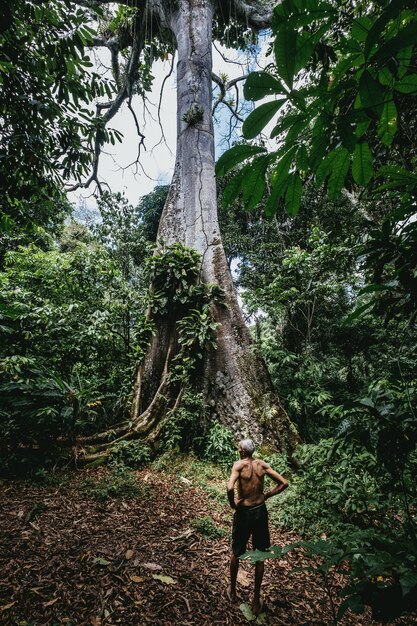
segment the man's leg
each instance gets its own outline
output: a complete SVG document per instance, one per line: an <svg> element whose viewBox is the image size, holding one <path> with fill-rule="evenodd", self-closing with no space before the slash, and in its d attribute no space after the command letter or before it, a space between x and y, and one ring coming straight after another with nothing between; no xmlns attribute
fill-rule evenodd
<svg viewBox="0 0 417 626"><path fill-rule="evenodd" d="M236 589L236 585L237 577L239 566L239 559L233 553L230 560L230 599L233 603L237 600Z"/></svg>
<svg viewBox="0 0 417 626"><path fill-rule="evenodd" d="M263 601L261 601L260 594L261 585L264 573L264 561L257 561L255 567L255 582L254 597L252 606L252 610L255 615L258 615L261 611L263 605Z"/></svg>

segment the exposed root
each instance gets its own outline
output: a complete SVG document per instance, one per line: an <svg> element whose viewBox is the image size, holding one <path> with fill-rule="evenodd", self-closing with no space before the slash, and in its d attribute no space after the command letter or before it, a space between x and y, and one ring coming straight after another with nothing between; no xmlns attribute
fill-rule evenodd
<svg viewBox="0 0 417 626"><path fill-rule="evenodd" d="M77 466L107 458L110 454L113 446L122 441L137 439L149 440L155 442L161 429L162 418L170 403L170 391L168 383L169 365L171 358L173 346L173 341L168 347L160 384L150 404L142 413L133 419L122 423L117 427L92 436L79 439L78 444L74 450L74 454ZM172 411L178 408L183 392L182 387L175 400Z"/></svg>

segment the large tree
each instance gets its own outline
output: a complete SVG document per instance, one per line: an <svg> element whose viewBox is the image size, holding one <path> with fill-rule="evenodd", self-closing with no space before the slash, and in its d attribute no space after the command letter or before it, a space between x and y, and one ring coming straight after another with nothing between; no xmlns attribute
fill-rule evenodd
<svg viewBox="0 0 417 626"><path fill-rule="evenodd" d="M251 29L255 32L268 26L272 18L271 6L255 2L246 3L238 0L228 4L211 0L170 0L143 2L133 0L119 3L119 16L124 14L124 20L112 19L94 40L94 45L107 47L111 51L114 76L118 86L118 93L114 101L97 105L97 128L102 129L118 111L125 100L132 108L132 95L142 88L152 59L175 52L177 60L177 144L175 168L171 185L159 225L158 239L165 247L179 243L200 254L199 279L203 284L213 284L224 290L223 304L210 303L210 311L216 323L216 349L207 349L194 379L204 390L206 404L212 417L219 419L238 435L249 434L259 441L291 452L298 440L298 435L273 392L266 367L251 349L250 335L241 314L222 243L217 214L217 208L212 110L212 83L220 81L212 73L212 47L213 35L221 40L226 30L236 29L236 41L241 31ZM161 416L178 403L182 389L167 404L169 367L178 350L178 318L174 315L156 318L156 331L146 358L138 369L131 420L111 433L103 433L98 441L128 436L149 435L158 427ZM92 174L81 186L100 181L98 165L102 139L99 132L96 137L94 151L96 157ZM83 2L93 8L109 2ZM123 67L119 60L119 52L125 53ZM221 84L222 94L226 86Z"/></svg>

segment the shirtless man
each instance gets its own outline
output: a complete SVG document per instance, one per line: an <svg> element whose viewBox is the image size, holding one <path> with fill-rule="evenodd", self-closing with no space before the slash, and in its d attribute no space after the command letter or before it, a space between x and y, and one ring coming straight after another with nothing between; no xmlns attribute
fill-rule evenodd
<svg viewBox="0 0 417 626"><path fill-rule="evenodd" d="M255 447L252 439L245 439L240 442L239 447L240 460L234 463L229 481L227 485L227 494L230 505L235 511L233 520L232 551L230 566L230 574L231 584L227 591L229 597L232 602L237 601L236 590L236 583L239 564L239 557L246 552L246 546L250 536L252 536L253 549L264 551L269 550L270 542L268 523L268 514L265 503L266 500L280 493L288 487L288 482L265 462L261 460L252 458ZM252 611L256 616L262 611L263 603L260 597L260 591L264 570L264 562L258 561L255 568L255 585ZM264 494L264 478L267 474L277 485ZM238 494L235 498L234 488L236 481Z"/></svg>

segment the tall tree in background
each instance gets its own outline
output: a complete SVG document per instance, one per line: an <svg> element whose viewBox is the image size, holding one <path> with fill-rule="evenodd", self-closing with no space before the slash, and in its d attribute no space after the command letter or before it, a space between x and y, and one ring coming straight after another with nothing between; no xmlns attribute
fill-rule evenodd
<svg viewBox="0 0 417 626"><path fill-rule="evenodd" d="M95 118L83 127L73 120L67 136L73 139L68 149L63 138L58 141L59 148L53 171L63 178L76 175L77 182L74 188L86 187L95 182L100 191L99 164L100 153L105 142L114 138L107 126L125 101L134 115L139 136L143 137L131 103L134 93L144 94L152 79L150 72L153 61L177 53L177 148L175 169L171 187L159 226L158 237L166 247L178 243L196 251L200 257L199 282L213 284L224 291L224 304L211 303L210 309L216 325L216 349L207 350L199 364L199 385L203 387L209 413L230 427L238 434L250 434L259 442L266 440L282 449L292 450L298 440L297 434L273 393L265 364L252 353L249 333L242 318L224 252L218 223L214 163L214 138L212 116L212 38L224 41L225 37L238 48L245 32L255 32L270 25L272 13L268 5L236 1L228 5L208 0L148 2L130 1L120 2L115 14L106 5L115 5L104 0L75 3L56 1L51 10L57 13L48 17L54 26L49 35L53 40L55 31L63 30L62 17L67 11L81 22L73 28L77 34L70 46L69 71L85 77L81 67L89 65L84 48L96 46L110 49L116 94L106 102L98 102ZM138 371L131 421L116 432L118 436L148 434L170 405L157 403L158 396L164 397L166 373L178 349L177 315L168 315L163 319L158 316L154 335L147 358ZM52 87L57 84L58 100L54 122L75 110L79 95L72 90L62 93L61 74L55 76L53 63L46 66ZM81 94L88 104L105 94L94 72L93 81ZM91 173L87 181L85 145L91 145ZM95 35L85 25L88 16L99 25L99 34ZM39 17L35 5L26 2L34 17ZM84 138L74 148L74 135ZM81 109L82 119L86 120L88 112ZM222 94L228 85L221 84Z"/></svg>

